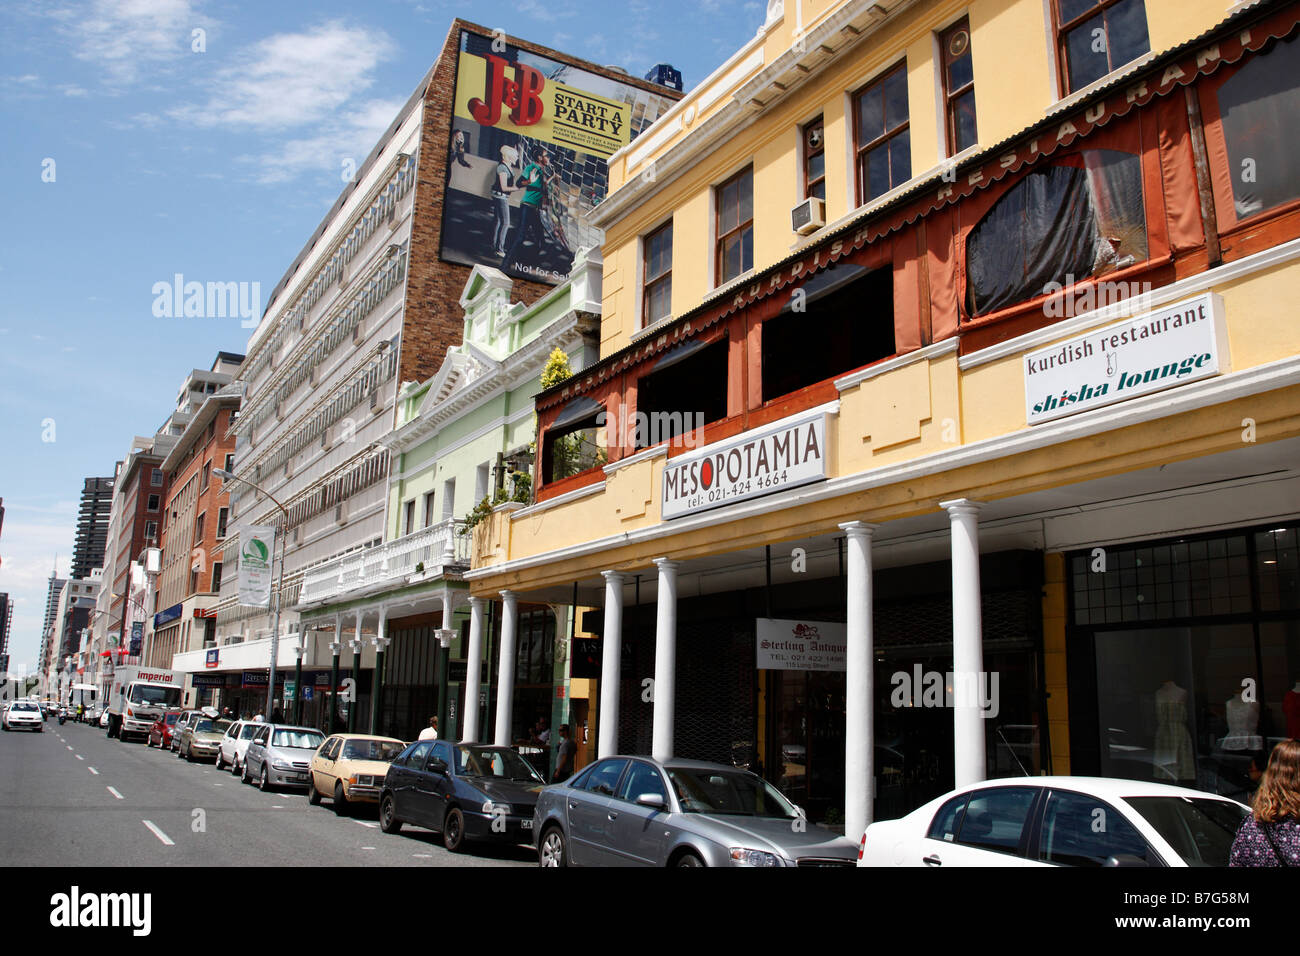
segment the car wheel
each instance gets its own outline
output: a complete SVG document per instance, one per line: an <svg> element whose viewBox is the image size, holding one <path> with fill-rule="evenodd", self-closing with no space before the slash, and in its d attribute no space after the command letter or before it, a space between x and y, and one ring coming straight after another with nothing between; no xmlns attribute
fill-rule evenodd
<svg viewBox="0 0 1300 956"><path fill-rule="evenodd" d="M399 834L402 828L402 822L396 817L395 806L395 801L392 794L385 794L381 800L380 811L380 821L383 832L389 834Z"/></svg>
<svg viewBox="0 0 1300 956"><path fill-rule="evenodd" d="M252 781L249 772L247 761L245 761L240 778L244 784L251 784Z"/></svg>
<svg viewBox="0 0 1300 956"><path fill-rule="evenodd" d="M259 783L259 789L263 792L268 792L270 789L269 774L265 762L262 767Z"/></svg>
<svg viewBox="0 0 1300 956"><path fill-rule="evenodd" d="M233 775L240 776L243 771L237 754L232 761L231 771Z"/></svg>
<svg viewBox="0 0 1300 956"><path fill-rule="evenodd" d="M559 827L552 827L545 832L542 838L539 855L539 867L564 867L568 866L564 836Z"/></svg>
<svg viewBox="0 0 1300 956"><path fill-rule="evenodd" d="M464 846L464 820L462 812L459 808L452 808L447 811L443 824L442 830L444 847L450 852L460 852Z"/></svg>
<svg viewBox="0 0 1300 956"><path fill-rule="evenodd" d="M336 814L340 816L348 815L349 807L341 782L336 782L333 800L333 807Z"/></svg>
<svg viewBox="0 0 1300 956"><path fill-rule="evenodd" d="M678 858L675 865L679 867L703 867L704 863L699 856L691 852L687 852Z"/></svg>
<svg viewBox="0 0 1300 956"><path fill-rule="evenodd" d="M215 760L215 770L221 770L223 766L222 754L220 750L218 750Z"/></svg>
<svg viewBox="0 0 1300 956"><path fill-rule="evenodd" d="M310 805L315 806L319 805L321 801L321 795L315 785L314 780L309 775L308 790L308 800Z"/></svg>

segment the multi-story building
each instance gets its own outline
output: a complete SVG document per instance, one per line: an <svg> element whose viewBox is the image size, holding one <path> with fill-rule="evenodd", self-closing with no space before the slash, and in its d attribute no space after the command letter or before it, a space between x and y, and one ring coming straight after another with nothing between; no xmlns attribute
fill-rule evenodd
<svg viewBox="0 0 1300 956"><path fill-rule="evenodd" d="M283 537L283 571L277 562L277 592L283 608L277 665L295 665L294 646L303 647L305 667L328 665L330 655L314 635L304 648L299 638L298 594L310 569L384 541L389 453L379 442L393 427L399 384L426 380L438 371L449 347L459 342L462 322L458 299L475 265L498 267L517 279L513 296L526 305L539 299L567 275L577 251L601 241L587 220L606 189L605 158L644 130L680 96L680 92L456 20L436 61L272 293L239 375L247 390L236 432L236 474L230 490L233 527L220 557L227 572L217 612L218 654L242 670L269 666L273 610L238 605L235 571L243 526L278 525ZM441 502L449 514L464 512L463 500ZM368 645L361 667L373 668L373 647ZM227 653L229 643L249 644Z"/></svg>
<svg viewBox="0 0 1300 956"><path fill-rule="evenodd" d="M493 517L476 531L471 594L505 602L504 634L520 601L604 604L598 751L730 759L756 767L818 819L842 820L853 837L872 816L894 816L960 783L1045 770L1162 780L1242 795L1251 759L1300 729L1300 470L1300 335L1286 305L1300 255L1300 152L1291 147L1300 59L1300 3L1195 0L892 2L772 2L762 31L658 122L652 135L611 157L611 192L594 219L606 231L601 361L539 396L537 505ZM607 450L590 468L562 451L577 439ZM630 413L664 425L657 437L622 426Z"/></svg>
<svg viewBox="0 0 1300 956"><path fill-rule="evenodd" d="M0 592L0 674L8 675L10 658L9 643L13 612L13 605L8 592Z"/></svg>
<svg viewBox="0 0 1300 956"><path fill-rule="evenodd" d="M91 569L103 566L113 494L113 478L85 478L79 511L70 578L89 579Z"/></svg>
<svg viewBox="0 0 1300 956"><path fill-rule="evenodd" d="M55 670L54 664L57 658L58 646L56 625L59 597L67 581L57 577L57 567L51 573L47 588L47 600L42 629L42 636L37 671L42 677L44 687L51 687L50 678Z"/></svg>

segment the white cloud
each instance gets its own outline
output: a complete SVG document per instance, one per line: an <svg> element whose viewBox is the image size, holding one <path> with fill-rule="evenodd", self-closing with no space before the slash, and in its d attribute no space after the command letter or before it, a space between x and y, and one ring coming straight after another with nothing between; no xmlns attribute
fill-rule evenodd
<svg viewBox="0 0 1300 956"><path fill-rule="evenodd" d="M191 56L191 31L198 26L211 31L215 22L198 12L193 0L93 0L90 4L66 5L49 11L75 43L75 56L103 67L110 83L121 85L133 84L144 74L149 74L184 57Z"/></svg>
<svg viewBox="0 0 1300 956"><path fill-rule="evenodd" d="M240 157L241 161L254 164L258 169L256 178L259 183L272 184L290 180L305 172L329 172L338 175L342 187L343 160L351 160L354 167L359 167L404 104L404 100L372 100L351 111L343 113L320 125L321 131L312 136L290 140L274 150L261 154Z"/></svg>
<svg viewBox="0 0 1300 956"><path fill-rule="evenodd" d="M346 25L334 20L303 33L278 34L258 42L217 73L207 103L181 106L168 115L199 127L228 127L272 130L318 123L327 119L374 83L373 71L395 48L384 32Z"/></svg>

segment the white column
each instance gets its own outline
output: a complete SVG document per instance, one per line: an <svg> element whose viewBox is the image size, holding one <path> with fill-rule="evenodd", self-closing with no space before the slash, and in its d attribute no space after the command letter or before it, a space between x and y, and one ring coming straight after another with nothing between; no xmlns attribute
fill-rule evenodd
<svg viewBox="0 0 1300 956"><path fill-rule="evenodd" d="M874 775L874 664L872 546L872 535L877 525L860 522L840 524L847 537L846 585L847 595L845 806L845 835L856 842L873 819Z"/></svg>
<svg viewBox="0 0 1300 956"><path fill-rule="evenodd" d="M483 611L487 602L483 598L469 597L471 612L467 655L467 664L464 709L464 726L463 739L470 742L478 742L479 728L479 715L478 698L481 679L481 664L484 623Z"/></svg>
<svg viewBox="0 0 1300 956"><path fill-rule="evenodd" d="M605 580L604 623L602 642L602 665L599 686L600 702L597 756L603 757L618 753L619 690L621 673L621 640L624 574L616 571L605 571L601 573Z"/></svg>
<svg viewBox="0 0 1300 956"><path fill-rule="evenodd" d="M951 529L953 618L953 699L955 788L961 788L986 779L985 736L978 689L983 686L981 597L978 532L978 513L983 504L967 499L956 499L939 503L949 513Z"/></svg>
<svg viewBox="0 0 1300 956"><path fill-rule="evenodd" d="M500 639L498 694L494 743L499 746L511 745L511 719L515 673L517 615L517 593L504 589L501 593L503 601L502 625Z"/></svg>
<svg viewBox="0 0 1300 956"><path fill-rule="evenodd" d="M673 756L675 705L677 567L678 563L666 558L660 558L653 561L658 568L655 667L653 690L652 756L656 759L665 761Z"/></svg>

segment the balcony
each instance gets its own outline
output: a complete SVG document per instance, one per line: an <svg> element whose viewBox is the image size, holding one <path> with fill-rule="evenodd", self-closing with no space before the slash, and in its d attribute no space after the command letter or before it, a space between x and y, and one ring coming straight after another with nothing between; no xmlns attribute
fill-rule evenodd
<svg viewBox="0 0 1300 956"><path fill-rule="evenodd" d="M376 547L345 555L304 571L298 607L326 602L343 597L358 597L404 584L439 576L447 567L468 568L471 538L459 533L465 522L457 519L446 519L441 522Z"/></svg>

